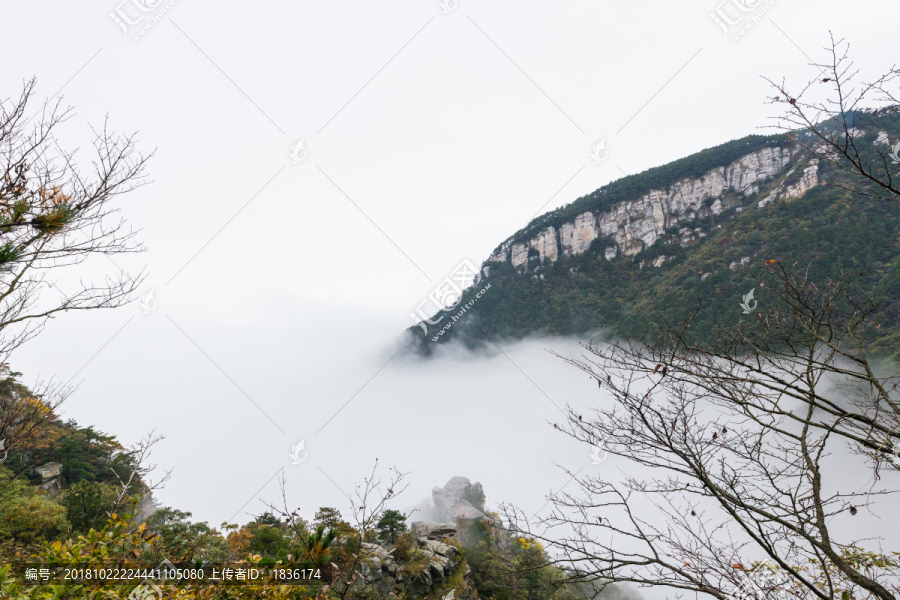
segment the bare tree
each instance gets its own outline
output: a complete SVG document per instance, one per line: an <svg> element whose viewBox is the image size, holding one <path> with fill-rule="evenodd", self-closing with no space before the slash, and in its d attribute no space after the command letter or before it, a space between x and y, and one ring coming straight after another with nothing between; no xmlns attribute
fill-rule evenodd
<svg viewBox="0 0 900 600"><path fill-rule="evenodd" d="M356 485L352 496L348 495L352 514L350 519L354 532L351 536L335 538L337 531L327 537L328 545L323 546L322 530L311 535L304 531L306 522L298 516L299 509L291 511L288 507L282 479L282 508L268 503L268 508L283 520L283 526L298 537L309 536L302 545L306 554L305 558L318 565L328 548L338 546L345 550L349 558L340 564L329 562L323 572L329 582L323 592L339 599L352 598L360 583L364 581L365 562L377 555L365 542L368 534L372 533L388 502L396 497L409 486L404 480L408 474L400 471L395 467L391 468L388 481L384 485L378 474L378 460L376 460L371 473Z"/></svg>
<svg viewBox="0 0 900 600"><path fill-rule="evenodd" d="M878 199L900 200L900 139L891 148L887 139L875 139L876 144L863 144L861 137L872 132L862 129L865 123L872 121L879 111L894 113L900 112L900 71L895 65L873 80L858 82L859 72L849 56L849 44L832 36L830 46L825 49L832 59L825 63L812 63L819 71L816 78L797 89L790 89L783 80L779 83L767 79L777 93L770 101L786 108L785 114L777 118L775 128L786 132L788 137L799 143L816 156L833 164L841 171L854 177L858 183L848 183L838 180L834 184L854 192ZM865 107L867 102L873 102L879 108Z"/></svg>
<svg viewBox="0 0 900 600"><path fill-rule="evenodd" d="M630 582L709 594L718 598L753 595L757 597L893 599L900 589L897 554L882 553L875 540L849 539L832 528L832 519L850 520L863 508L885 507L877 501L897 488L877 488L879 469L896 469L900 437L897 373L883 373L866 354L866 335L873 326L868 319L879 303L847 277L817 287L806 271L769 264L762 284L778 299L765 313L753 312L708 341L693 338L690 327L700 305L681 323L663 325L653 339L602 346L587 344L583 359L564 359L590 375L612 398L611 406L588 417L569 407L566 424L555 426L579 441L600 446L649 470L646 478L630 474L620 486L597 476L575 477L581 492L553 494L554 512L538 523L548 528L541 533L515 508L504 509L511 526L548 543L560 563L570 566L588 581ZM844 466L834 464L837 454L871 472L872 482L855 492L841 491Z"/></svg>
<svg viewBox="0 0 900 600"><path fill-rule="evenodd" d="M899 554L883 552L875 540L836 533L831 521L851 519L863 508L874 512L897 487L884 487L883 470L900 470L900 380L888 364L870 359L868 339L881 301L854 283L853 274L817 284L808 271L767 261L769 272L762 284L778 299L764 312L753 312L711 339L697 339L690 328L701 304L682 323L665 323L653 338L600 346L588 343L583 359L564 359L591 375L612 398L612 406L588 417L569 407L566 424L555 426L574 438L628 458L651 476L630 475L618 485L599 477L573 477L581 491L552 494L553 515L533 524L513 506L503 509L512 527L547 542L559 561L588 581L632 582L718 597L866 598L893 599L900 589ZM777 93L770 101L786 107L776 126L818 158L831 162L842 176L828 182L852 192L883 200L900 201L900 140L891 146L887 134L873 130L879 111L892 119L900 112L897 67L861 85L846 44L831 37L830 62L821 64L818 76L799 90L770 81ZM840 491L843 471L835 457L871 475L871 482L854 492Z"/></svg>
<svg viewBox="0 0 900 600"><path fill-rule="evenodd" d="M172 469L165 470L156 482L149 478L149 474L156 470L157 465L150 462L152 447L165 438L152 431L124 453L127 458L128 467L123 473L111 466L110 470L118 482L114 487L116 496L107 516L126 510L131 510L131 516L138 522L143 521L152 507L148 505L152 498L152 494L155 490L162 489L171 476Z"/></svg>
<svg viewBox="0 0 900 600"><path fill-rule="evenodd" d="M6 363L12 351L39 333L49 319L61 312L117 307L130 302L145 273L130 274L116 266L116 273L100 282L80 281L76 288L66 291L59 286L58 275L94 256L139 252L144 249L118 214L113 202L117 196L142 186L147 158L137 153L135 136L121 137L108 133L105 127L94 135L93 145L96 155L87 171L76 159L76 153L61 149L54 133L72 115L71 110L47 103L30 119L26 112L34 93L36 80L27 81L19 98L0 101L0 363ZM0 417L0 436L8 448L32 430L37 413L14 399L3 401ZM29 408L49 414L72 389L39 385L34 397L44 406L33 405Z"/></svg>
<svg viewBox="0 0 900 600"><path fill-rule="evenodd" d="M395 467L391 469L386 491L382 491L382 482L378 474L378 460L376 460L371 473L355 486L353 494L349 497L352 514L351 520L356 532L356 540L345 540L344 543L351 542L350 560L340 568L335 568L334 578L331 587L333 595L341 599L352 597L358 580L364 576L363 562L376 555L364 545L367 533L372 532L388 501L402 493L409 486L404 481L408 473L403 473Z"/></svg>

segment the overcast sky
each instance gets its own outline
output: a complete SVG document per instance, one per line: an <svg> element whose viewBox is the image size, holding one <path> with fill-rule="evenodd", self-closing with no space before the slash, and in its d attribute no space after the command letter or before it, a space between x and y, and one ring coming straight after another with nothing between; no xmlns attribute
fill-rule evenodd
<svg viewBox="0 0 900 600"><path fill-rule="evenodd" d="M40 375L80 384L63 413L132 443L152 429L167 436L153 457L160 466L176 468L160 500L205 520L245 522L278 496L275 475L284 472L290 499L309 516L321 504L346 508L346 494L376 460L411 472L410 505L456 474L483 481L489 502L507 500L537 511L546 493L568 481L554 464L590 468L589 450L550 433L564 403L586 406L599 400L590 381L542 350L578 351L573 340L509 344L489 358L456 355L427 363L390 358L415 306L465 257L479 264L501 242L532 218L622 177L764 129L774 114L764 76L801 85L818 74L808 63L824 59L830 31L848 40L863 75L887 70L897 57L898 2L777 1L736 43L730 39L750 18L724 32L710 17L717 0L614 2L595 0L461 0L441 6L438 1L261 0L254 2L179 0L135 41L131 40L164 5L142 13L134 3L5 1L2 10L0 96L18 96L24 79L39 77L38 100L59 95L77 112L61 132L60 143L88 161L90 130L108 116L111 130L139 133L141 150L157 152L149 167L153 183L121 199L122 212L148 246L148 253L115 262L126 269L150 271L142 295L153 290L158 307L145 315L137 303L119 310L59 317L12 361L28 382ZM309 460L294 466L288 453L304 439ZM609 158L595 165L589 151L604 139ZM95 276L117 268L105 260L86 266ZM732 19L761 10L742 13L730 2L720 9ZM109 14L118 12L137 24L121 29Z"/></svg>

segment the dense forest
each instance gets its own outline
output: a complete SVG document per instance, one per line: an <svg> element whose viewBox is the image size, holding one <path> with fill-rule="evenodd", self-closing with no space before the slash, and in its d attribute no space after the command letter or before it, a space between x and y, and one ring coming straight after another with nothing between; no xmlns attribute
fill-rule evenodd
<svg viewBox="0 0 900 600"><path fill-rule="evenodd" d="M528 272L508 262L488 262L490 288L437 343L460 340L473 347L490 338L520 338L531 335L624 336L641 337L665 321L674 322L701 305L692 325L693 334L700 338L740 318L742 297L753 290L760 307L766 306L766 289L760 286L759 274L774 262L809 265L811 280L823 281L853 272L871 293L885 298L875 317L877 325L868 338L871 351L880 355L895 355L899 309L896 293L900 288L900 203L875 199L853 191L854 178L828 162L819 161L819 183L800 197L768 203L760 208L756 203L782 181L774 179L752 196L741 199L720 214L679 223L635 255L604 259L604 249L615 242L599 236L583 254L561 255L556 263L529 262ZM606 211L619 201L634 200L651 189L664 189L680 179L695 177L763 147L787 142L781 135L768 137L750 136L620 180L570 204L539 217L497 248L523 242L549 225L557 227L585 211ZM854 114L855 126L865 132L856 142L874 163L877 134L886 130L894 140L900 133L900 111L884 110L877 117L866 111ZM433 325L426 336L419 327L409 329L415 347L427 355L432 349ZM683 227L703 231L704 237L683 245L676 231ZM801 151L788 168L811 156ZM473 298L475 287L463 295L461 306ZM667 258L659 268L651 264L660 255Z"/></svg>

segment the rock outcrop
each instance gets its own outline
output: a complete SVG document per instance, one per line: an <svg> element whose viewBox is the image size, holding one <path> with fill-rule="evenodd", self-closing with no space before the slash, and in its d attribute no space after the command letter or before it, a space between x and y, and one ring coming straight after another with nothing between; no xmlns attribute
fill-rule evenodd
<svg viewBox="0 0 900 600"><path fill-rule="evenodd" d="M398 567L396 563L393 559L390 552L378 544L362 543L360 549L361 567L360 572L367 582L371 583L382 580L385 576L394 577L398 575Z"/></svg>
<svg viewBox="0 0 900 600"><path fill-rule="evenodd" d="M715 168L698 178L687 178L676 182L664 190L652 190L636 200L618 203L608 212L586 212L577 216L573 222L561 224L558 232L554 227L547 227L526 243L511 244L510 259L513 267L528 266L528 251L533 248L539 253L540 261L557 262L561 251L564 256L585 253L594 239L602 236L612 238L615 244L604 249L604 256L608 261L620 254L633 256L665 234L666 230L680 222L722 213L726 206L734 203L733 197L756 195L765 183L771 181L782 172L799 151L797 146L766 148L747 155L724 167ZM815 169L810 176L805 176L796 186L784 189L779 197L794 197L803 193L816 183ZM501 249L490 257L490 261L506 262L506 243ZM682 243L687 244L699 235L682 235Z"/></svg>
<svg viewBox="0 0 900 600"><path fill-rule="evenodd" d="M502 248L490 256L487 260L489 262L506 262L508 259L508 252L506 248Z"/></svg>
<svg viewBox="0 0 900 600"><path fill-rule="evenodd" d="M558 258L557 234L556 229L551 226L544 230L535 238L529 242L530 247L536 249L540 256L540 262L543 263L545 259L555 263Z"/></svg>
<svg viewBox="0 0 900 600"><path fill-rule="evenodd" d="M427 596L440 589L446 589L452 578L456 598L473 600L478 599L471 578L471 571L464 559L457 539L457 526L448 523L416 522L411 525L410 535L415 549L403 561L394 557L396 547L389 550L379 544L365 543L360 544L359 559L356 569L361 578L358 585L373 585L383 597L395 595L398 588L409 590L416 596Z"/></svg>
<svg viewBox="0 0 900 600"><path fill-rule="evenodd" d="M423 538L430 540L440 540L446 538L452 538L456 536L457 532L457 528L454 524L433 522L413 522L410 529L413 536L417 539Z"/></svg>
<svg viewBox="0 0 900 600"><path fill-rule="evenodd" d="M477 555L467 555L467 550L475 544L481 549L487 541L491 550L508 559L513 556L518 546L519 533L505 528L499 518L486 513L482 486L464 477L457 476L450 479L445 486L433 488L432 499L441 521L411 522L409 531L390 544L361 543L357 555L359 559L353 566L358 576L352 585L371 587L363 593L372 598L409 597L437 600L448 597L457 600L480 600L471 570L479 565ZM347 539L339 537L339 542L346 543ZM475 561L470 569L470 559Z"/></svg>
<svg viewBox="0 0 900 600"><path fill-rule="evenodd" d="M515 267L523 265L527 265L528 250L526 248L524 244L514 244L511 248L511 264Z"/></svg>
<svg viewBox="0 0 900 600"><path fill-rule="evenodd" d="M758 202L758 207L761 208L774 200L795 198L803 195L810 189L819 183L818 176L818 167L819 159L814 159L809 161L809 165L804 168L801 177L795 182L787 185L786 182L791 180L791 176L796 169L789 171L784 182L767 195L764 199Z"/></svg>
<svg viewBox="0 0 900 600"><path fill-rule="evenodd" d="M62 476L63 465L58 462L50 462L43 465L36 467L35 470L41 477L41 481L37 486L42 492L47 494L52 498L58 496L66 487L66 483Z"/></svg>
<svg viewBox="0 0 900 600"><path fill-rule="evenodd" d="M564 255L580 254L586 251L589 247L592 241L598 237L598 232L596 226L596 218L593 213L587 212L577 217L574 224L566 223L560 228L560 241Z"/></svg>
<svg viewBox="0 0 900 600"><path fill-rule="evenodd" d="M432 492L432 498L437 516L444 522L455 522L457 518L470 519L479 519L484 518L484 494L480 483L472 484L466 477L454 476L443 488L435 487Z"/></svg>
<svg viewBox="0 0 900 600"><path fill-rule="evenodd" d="M35 470L41 477L42 482L47 482L50 480L60 476L62 472L63 464L56 462L50 462L35 468Z"/></svg>

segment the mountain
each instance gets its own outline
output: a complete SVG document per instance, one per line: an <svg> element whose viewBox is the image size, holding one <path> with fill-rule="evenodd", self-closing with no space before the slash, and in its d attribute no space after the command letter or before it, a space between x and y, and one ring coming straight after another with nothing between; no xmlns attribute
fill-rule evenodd
<svg viewBox="0 0 900 600"><path fill-rule="evenodd" d="M837 277L841 272L860 271L865 284L888 295L900 290L899 202L879 201L841 187L863 185L829 161L817 157L803 145L814 141L806 131L794 135L748 136L611 183L571 203L540 216L499 244L481 266L480 281L463 292L459 302L408 329L413 347L427 355L437 344L458 340L473 348L493 338L520 338L530 335L572 335L639 336L665 320L682 318L702 297L703 307L692 325L696 334L709 333L739 316L742 296L754 289L760 307L765 307L766 291L757 288L752 274L766 259L808 263L815 278ZM900 106L853 114L854 136L861 153L881 163L877 153L900 139ZM900 304L889 298L874 317L878 327L869 349L885 355L895 351ZM836 125L824 124L836 136Z"/></svg>

